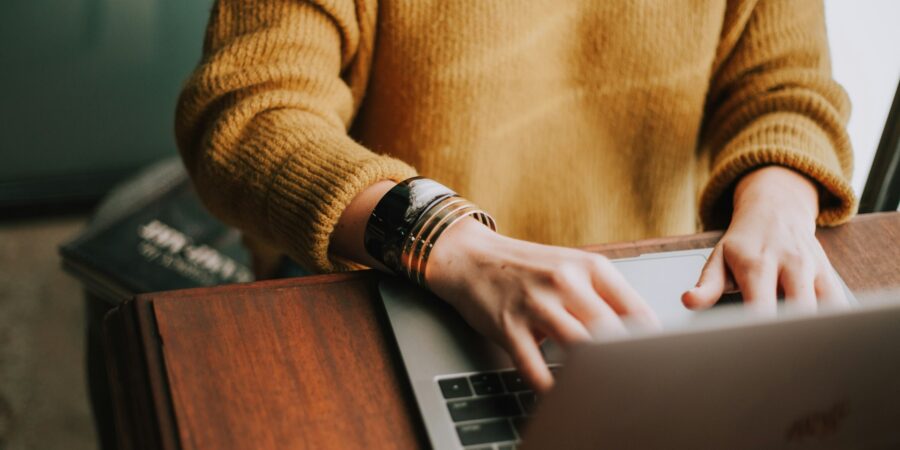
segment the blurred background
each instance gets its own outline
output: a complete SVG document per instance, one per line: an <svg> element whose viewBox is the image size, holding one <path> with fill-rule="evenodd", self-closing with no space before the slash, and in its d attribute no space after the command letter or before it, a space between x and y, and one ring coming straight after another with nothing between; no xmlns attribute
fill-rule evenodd
<svg viewBox="0 0 900 450"><path fill-rule="evenodd" d="M199 58L205 24L213 0L4 0L0 6L0 173L0 449L94 449L99 448L89 409L85 375L83 290L79 282L61 271L58 246L78 234L85 226L94 205L113 185L150 163L176 154L173 133L173 112L180 85Z"/></svg>
<svg viewBox="0 0 900 450"><path fill-rule="evenodd" d="M84 322L81 284L61 271L57 247L80 232L100 198L117 183L154 161L176 154L173 133L173 111L180 84L197 61L211 0L5 0L0 8L0 174L0 449L97 449L87 401L84 372ZM900 26L900 0L826 0L827 26L832 49L834 76L849 93L854 106L848 129L857 155L853 186L861 194L900 78Z"/></svg>

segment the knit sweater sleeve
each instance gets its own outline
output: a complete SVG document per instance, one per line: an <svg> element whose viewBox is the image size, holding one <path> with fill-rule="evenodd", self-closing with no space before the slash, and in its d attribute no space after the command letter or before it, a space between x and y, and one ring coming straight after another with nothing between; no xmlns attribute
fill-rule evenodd
<svg viewBox="0 0 900 450"><path fill-rule="evenodd" d="M371 57L376 9L373 1L219 0L214 4L206 36L202 61L187 82L179 99L176 116L176 135L181 154L199 194L209 209L223 220L284 250L294 259L310 270L325 272L350 269L354 265L328 255L329 240L341 213L358 192L381 179L402 180L416 173L405 163L363 148L346 134L363 94Z"/></svg>
<svg viewBox="0 0 900 450"><path fill-rule="evenodd" d="M706 228L721 228L730 220L734 185L742 175L761 166L774 164L786 166L802 173L818 183L820 203L819 225L835 225L849 220L856 211L856 200L849 182L853 165L852 151L845 128L849 113L849 101L843 89L832 79L824 22L824 10L821 0L730 1L713 70L700 149L708 153L711 171L700 197L701 220Z"/></svg>

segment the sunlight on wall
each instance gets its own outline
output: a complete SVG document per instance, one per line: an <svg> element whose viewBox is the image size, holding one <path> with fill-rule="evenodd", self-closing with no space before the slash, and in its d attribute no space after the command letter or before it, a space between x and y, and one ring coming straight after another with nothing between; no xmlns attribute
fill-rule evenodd
<svg viewBox="0 0 900 450"><path fill-rule="evenodd" d="M900 16L900 1L894 0L825 0L826 20L832 56L834 77L847 91L853 104L853 108L848 127L851 140L856 153L853 186L857 194L861 195L900 77L900 28L896 25Z"/></svg>

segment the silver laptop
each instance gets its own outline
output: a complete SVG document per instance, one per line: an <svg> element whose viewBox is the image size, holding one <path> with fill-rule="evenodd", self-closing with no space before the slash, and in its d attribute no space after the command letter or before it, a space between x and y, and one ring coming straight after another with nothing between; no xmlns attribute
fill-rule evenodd
<svg viewBox="0 0 900 450"><path fill-rule="evenodd" d="M432 446L436 449L580 448L767 448L897 448L900 443L900 303L857 306L847 311L804 316L782 315L776 318L755 318L723 307L704 312L689 312L680 302L681 293L694 285L711 249L651 254L613 262L657 313L663 324L663 332L595 342L575 348L568 356L550 343L543 345L544 357L557 378L556 388L540 400L516 373L510 359L502 349L473 331L449 305L428 293L396 278L382 282L379 289Z"/></svg>

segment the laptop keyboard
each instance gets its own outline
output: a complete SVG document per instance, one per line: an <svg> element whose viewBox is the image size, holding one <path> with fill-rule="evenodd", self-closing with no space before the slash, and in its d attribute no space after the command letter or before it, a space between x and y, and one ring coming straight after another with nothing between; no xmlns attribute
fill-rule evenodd
<svg viewBox="0 0 900 450"><path fill-rule="evenodd" d="M467 449L488 450L514 450L520 442L525 423L534 410L537 400L536 395L515 370L499 371L451 375L438 379L437 384L444 398L461 444ZM551 366L551 371L555 372L559 366Z"/></svg>

